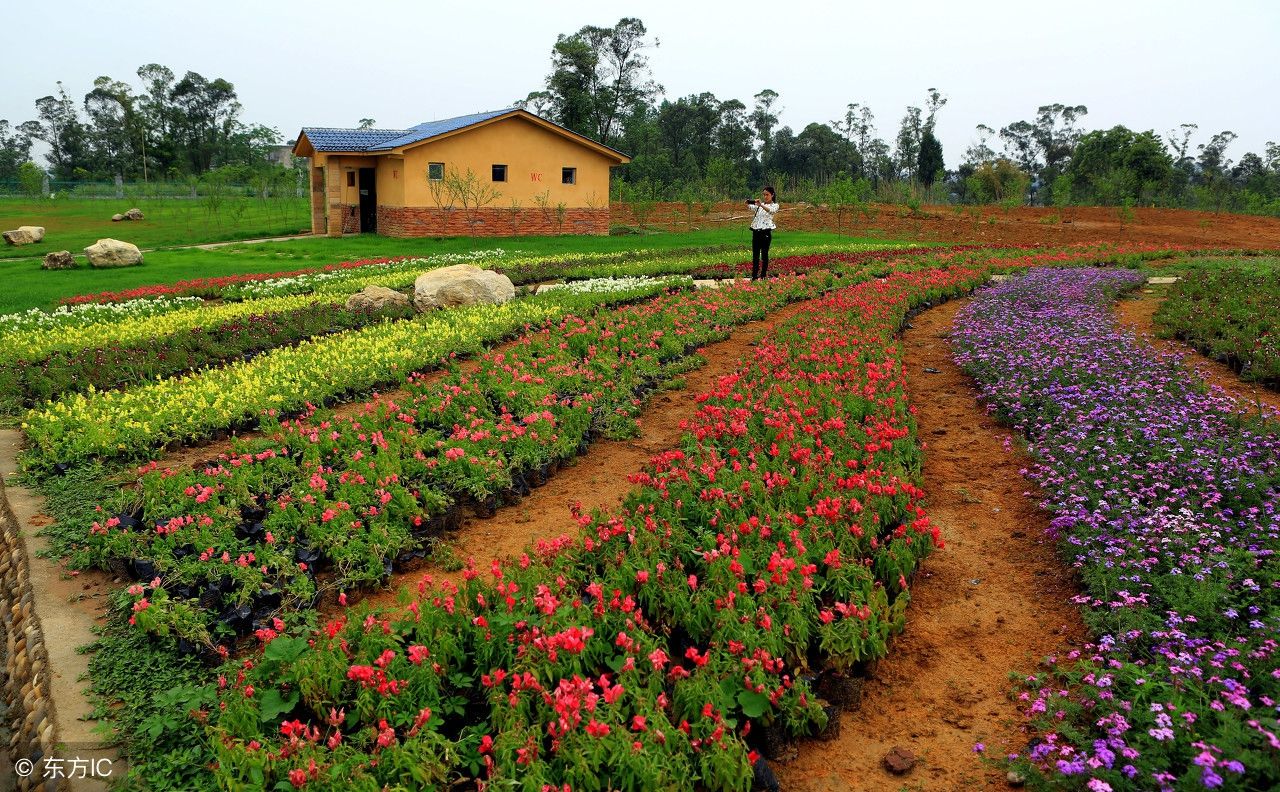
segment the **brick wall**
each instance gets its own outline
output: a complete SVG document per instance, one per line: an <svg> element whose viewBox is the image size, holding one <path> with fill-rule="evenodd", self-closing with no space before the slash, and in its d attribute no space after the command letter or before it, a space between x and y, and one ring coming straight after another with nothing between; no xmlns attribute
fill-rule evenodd
<svg viewBox="0 0 1280 792"><path fill-rule="evenodd" d="M359 207L355 205L338 203L331 203L329 207L329 217L328 226L331 237L343 234L357 234L361 232L360 224ZM339 233L333 233L339 229Z"/></svg>
<svg viewBox="0 0 1280 792"><path fill-rule="evenodd" d="M606 208L566 208L562 216L554 209L529 208L511 209L488 207L470 210L429 207L400 207L378 206L378 233L394 237L460 236L500 236L577 234L608 235L610 223L610 210Z"/></svg>

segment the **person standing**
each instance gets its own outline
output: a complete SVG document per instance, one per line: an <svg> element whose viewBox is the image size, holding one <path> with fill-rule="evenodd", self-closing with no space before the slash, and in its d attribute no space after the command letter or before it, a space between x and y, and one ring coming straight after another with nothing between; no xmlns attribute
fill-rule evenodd
<svg viewBox="0 0 1280 792"><path fill-rule="evenodd" d="M776 228L774 217L779 208L776 198L776 192L772 186L764 186L760 199L748 199L747 204L754 209L751 223L752 237L752 281L767 277L772 231Z"/></svg>

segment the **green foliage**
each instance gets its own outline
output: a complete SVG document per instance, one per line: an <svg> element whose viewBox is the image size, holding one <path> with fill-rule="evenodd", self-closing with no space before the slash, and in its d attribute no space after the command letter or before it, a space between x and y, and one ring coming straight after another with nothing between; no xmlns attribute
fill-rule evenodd
<svg viewBox="0 0 1280 792"><path fill-rule="evenodd" d="M1163 336L1180 338L1208 356L1232 367L1246 380L1261 382L1273 387L1280 386L1280 334L1277 319L1280 315L1280 258L1266 257L1246 262L1231 260L1205 260L1175 284L1155 315L1156 327Z"/></svg>
<svg viewBox="0 0 1280 792"><path fill-rule="evenodd" d="M945 166L942 146L931 130L926 130L923 134L921 139L917 162L917 172L921 183L927 186L933 184L940 174L945 174Z"/></svg>
<svg viewBox="0 0 1280 792"><path fill-rule="evenodd" d="M19 187L23 194L33 198L41 195L43 182L45 174L35 163L27 161L20 164L17 169L17 179Z"/></svg>

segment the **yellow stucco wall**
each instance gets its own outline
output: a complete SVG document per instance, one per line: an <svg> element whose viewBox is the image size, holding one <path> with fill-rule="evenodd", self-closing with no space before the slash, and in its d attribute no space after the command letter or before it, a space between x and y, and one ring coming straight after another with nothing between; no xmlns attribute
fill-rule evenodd
<svg viewBox="0 0 1280 792"><path fill-rule="evenodd" d="M525 208L535 208L535 197L545 195L550 206L562 203L571 208L607 208L611 159L518 115L449 137L405 150L402 171L403 193L383 192L383 180L378 181L378 203L393 206L438 206L427 180L428 162L439 162L464 174L469 167L485 186L490 186L502 193L490 206L510 209L513 199ZM491 181L492 164L507 164L507 182L495 183ZM577 167L577 183L572 185L561 184L562 167Z"/></svg>
<svg viewBox="0 0 1280 792"><path fill-rule="evenodd" d="M403 158L389 155L377 158L376 188L378 204L390 206L404 206L406 177L405 162Z"/></svg>

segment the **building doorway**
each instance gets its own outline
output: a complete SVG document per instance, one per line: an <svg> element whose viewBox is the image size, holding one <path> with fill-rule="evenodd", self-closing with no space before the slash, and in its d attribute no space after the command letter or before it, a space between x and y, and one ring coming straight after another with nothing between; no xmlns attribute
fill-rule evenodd
<svg viewBox="0 0 1280 792"><path fill-rule="evenodd" d="M376 170L372 168L360 168L358 178L360 222L360 229L362 233L371 233L376 232L377 228Z"/></svg>

